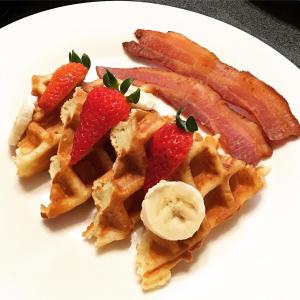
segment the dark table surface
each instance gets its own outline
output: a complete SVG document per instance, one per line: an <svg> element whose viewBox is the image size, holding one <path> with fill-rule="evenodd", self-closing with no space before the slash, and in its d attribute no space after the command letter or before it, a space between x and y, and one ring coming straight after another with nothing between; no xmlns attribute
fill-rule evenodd
<svg viewBox="0 0 300 300"><path fill-rule="evenodd" d="M150 0L141 2L150 2L173 6L182 8L203 14L225 22L243 30L258 38L278 51L299 67L300 67L300 1L256 1L228 0L230 1L212 0ZM86 1L12 1L6 2L0 1L0 28L12 22L29 15L52 8Z"/></svg>

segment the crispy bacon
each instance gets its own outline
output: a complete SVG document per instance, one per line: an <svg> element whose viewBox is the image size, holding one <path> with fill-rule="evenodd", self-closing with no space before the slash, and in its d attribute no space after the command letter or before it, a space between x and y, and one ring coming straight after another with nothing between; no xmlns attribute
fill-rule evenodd
<svg viewBox="0 0 300 300"><path fill-rule="evenodd" d="M149 90L175 108L185 107L185 114L192 114L202 126L212 134L221 133L221 145L233 156L252 164L259 162L263 158L272 155L272 150L265 140L261 132L256 124L242 117L230 109L221 97L213 90L208 86L199 80L183 76L173 72L152 68L115 68L97 67L97 75L102 78L108 68L117 78L122 79L129 77L135 78L135 84L140 85L146 85Z"/></svg>
<svg viewBox="0 0 300 300"><path fill-rule="evenodd" d="M221 62L216 55L180 34L173 32L164 33L155 31L138 29L135 34L139 42L124 42L123 46L127 53L133 57L145 59L152 62L157 63L173 71L193 78L200 79L211 87L221 95L223 99L250 112L261 126L269 140L275 142L284 140L294 136L300 136L300 126L298 121L292 113L286 100L275 90L248 72L238 70Z"/></svg>

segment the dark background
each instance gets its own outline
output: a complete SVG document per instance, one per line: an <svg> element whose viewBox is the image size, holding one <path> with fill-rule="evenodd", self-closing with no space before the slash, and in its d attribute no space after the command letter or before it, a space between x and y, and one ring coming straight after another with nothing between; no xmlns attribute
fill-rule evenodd
<svg viewBox="0 0 300 300"><path fill-rule="evenodd" d="M182 8L204 14L232 25L245 31L260 39L281 53L300 68L300 1L253 1L231 0L224 1L218 0L154 0L142 1L140 2L150 2L168 5ZM38 12L56 7L90 1L0 1L0 28L19 19Z"/></svg>

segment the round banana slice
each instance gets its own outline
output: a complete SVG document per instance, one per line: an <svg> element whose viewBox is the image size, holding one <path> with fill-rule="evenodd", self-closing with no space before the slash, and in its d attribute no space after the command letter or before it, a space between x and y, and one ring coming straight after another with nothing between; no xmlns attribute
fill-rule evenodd
<svg viewBox="0 0 300 300"><path fill-rule="evenodd" d="M203 198L198 190L192 186L182 182L162 180L148 191L142 204L141 218L146 228L147 228L155 234L160 237L167 240L183 240L191 237L199 228L205 216L205 208Z"/></svg>
<svg viewBox="0 0 300 300"><path fill-rule="evenodd" d="M18 142L24 133L27 128L28 125L32 119L32 117L34 109L34 103L36 99L36 97L28 97L22 104L18 111L13 127L11 131L10 136L8 141L9 145L13 146L17 145Z"/></svg>

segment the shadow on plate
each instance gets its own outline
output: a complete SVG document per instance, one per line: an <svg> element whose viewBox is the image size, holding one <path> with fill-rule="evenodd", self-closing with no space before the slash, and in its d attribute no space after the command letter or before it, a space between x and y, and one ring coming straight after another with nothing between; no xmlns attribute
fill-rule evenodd
<svg viewBox="0 0 300 300"><path fill-rule="evenodd" d="M72 226L78 223L82 223L89 219L92 212L95 208L94 204L92 200L89 200L78 207L69 212L57 217L58 218L50 219L43 219L42 221L44 225L48 227L51 231L58 231ZM83 231L87 228L82 227L82 231Z"/></svg>
<svg viewBox="0 0 300 300"><path fill-rule="evenodd" d="M135 228L133 232L126 239L118 241L116 241L100 249L97 249L97 253L98 255L102 255L116 250L119 251L124 250L128 250L132 247L136 248L136 244L139 242L144 229L143 223L140 220L135 226ZM92 242L94 241L89 241Z"/></svg>
<svg viewBox="0 0 300 300"><path fill-rule="evenodd" d="M30 178L26 179L20 179L19 177L19 181L23 190L26 192L29 192L34 190L41 186L43 184L47 182L50 184L50 177L48 173L49 172L43 172L41 173L36 175Z"/></svg>

